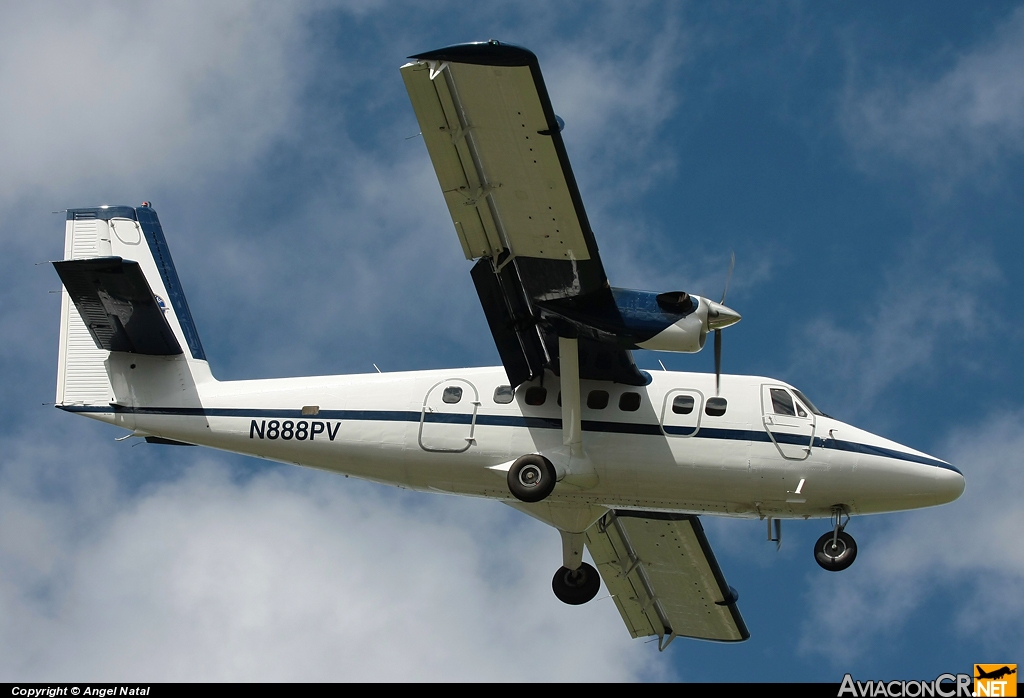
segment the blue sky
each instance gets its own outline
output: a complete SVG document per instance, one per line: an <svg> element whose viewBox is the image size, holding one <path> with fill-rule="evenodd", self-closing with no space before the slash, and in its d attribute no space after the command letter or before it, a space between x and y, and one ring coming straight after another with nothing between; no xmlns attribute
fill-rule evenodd
<svg viewBox="0 0 1024 698"><path fill-rule="evenodd" d="M4 394L0 431L0 674L3 680L333 679L806 680L929 678L973 664L1024 660L1024 506L1021 502L1024 413L1019 281L1024 277L1024 8L1015 3L491 3L467 12L464 4L391 2L197 3L34 3L0 8L0 344ZM968 479L962 500L939 509L853 520L860 559L843 575L821 572L809 553L823 522L787 522L779 553L758 522L703 519L753 637L739 646L677 640L666 653L629 638L610 600L564 608L548 590L559 553L557 534L496 503L416 494L211 451L113 443L119 431L52 410L60 284L46 261L61 256L64 207L152 201L162 220L214 373L224 379L496 364L497 357L425 150L398 69L408 54L490 37L526 46L538 54L609 277L615 285L720 294L731 251L738 258L728 300L745 318L725 335L725 371L788 379L836 417L956 463ZM710 371L712 356L637 353L644 367ZM549 660L523 666L523 649Z"/></svg>

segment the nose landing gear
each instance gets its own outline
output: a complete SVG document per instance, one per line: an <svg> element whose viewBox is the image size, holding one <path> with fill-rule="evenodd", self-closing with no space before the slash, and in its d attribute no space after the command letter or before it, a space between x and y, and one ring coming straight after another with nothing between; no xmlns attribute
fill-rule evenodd
<svg viewBox="0 0 1024 698"><path fill-rule="evenodd" d="M815 561L824 569L830 571L842 571L852 565L857 555L857 546L853 537L844 531L845 526L849 521L849 516L841 506L833 507L833 530L822 535L816 542L814 546ZM845 521L842 520L845 515Z"/></svg>

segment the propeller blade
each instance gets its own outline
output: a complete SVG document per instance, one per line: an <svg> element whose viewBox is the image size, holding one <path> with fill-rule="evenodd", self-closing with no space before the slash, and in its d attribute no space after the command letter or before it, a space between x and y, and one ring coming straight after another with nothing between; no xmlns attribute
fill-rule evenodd
<svg viewBox="0 0 1024 698"><path fill-rule="evenodd" d="M735 264L735 253L732 251L729 269L726 280L725 286L723 290L723 294L720 303L724 305L728 289L729 284L732 276Z"/></svg>
<svg viewBox="0 0 1024 698"><path fill-rule="evenodd" d="M716 396L718 396L720 388L721 365L722 343L722 330L719 329L714 331L714 355L716 379Z"/></svg>

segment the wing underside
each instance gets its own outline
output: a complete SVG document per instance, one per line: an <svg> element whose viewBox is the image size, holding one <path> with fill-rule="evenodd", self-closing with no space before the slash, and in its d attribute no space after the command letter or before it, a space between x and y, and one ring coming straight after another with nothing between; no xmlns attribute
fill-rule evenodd
<svg viewBox="0 0 1024 698"><path fill-rule="evenodd" d="M597 252L548 97L532 52L504 46L505 52L522 59L523 65L494 65L499 56L485 50L473 57L444 50L416 57L422 59L401 69L435 170L467 259L502 256L506 251L518 257L564 261L588 261ZM476 59L491 63L461 62Z"/></svg>
<svg viewBox="0 0 1024 698"><path fill-rule="evenodd" d="M561 333L541 307L544 302L578 298L615 307L608 283L536 56L523 48L492 42L455 46L419 55L401 70L425 143L466 258L479 260L473 271L473 280L510 380L516 385L540 375L545 368L558 372L557 336ZM599 340L592 342L590 365L581 364L581 377L639 384L646 382L626 349L598 346Z"/></svg>
<svg viewBox="0 0 1024 698"><path fill-rule="evenodd" d="M687 515L624 511L619 510L608 514L587 531L587 546L608 589L632 637L658 636L662 650L677 636L728 642L745 640L750 636L736 605L737 593L727 584L709 545L698 517Z"/></svg>

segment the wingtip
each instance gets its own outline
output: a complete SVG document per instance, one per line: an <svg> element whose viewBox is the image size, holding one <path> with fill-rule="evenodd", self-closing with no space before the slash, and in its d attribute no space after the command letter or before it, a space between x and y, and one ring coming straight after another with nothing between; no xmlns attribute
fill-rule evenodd
<svg viewBox="0 0 1024 698"><path fill-rule="evenodd" d="M458 44L410 56L414 60L436 60L481 65L506 66L510 67L530 65L537 62L535 54L524 48L492 39L487 41Z"/></svg>

